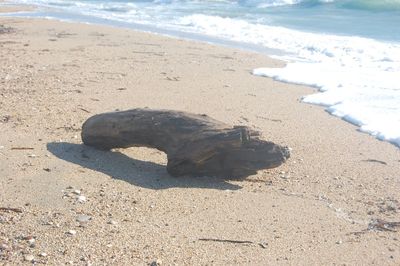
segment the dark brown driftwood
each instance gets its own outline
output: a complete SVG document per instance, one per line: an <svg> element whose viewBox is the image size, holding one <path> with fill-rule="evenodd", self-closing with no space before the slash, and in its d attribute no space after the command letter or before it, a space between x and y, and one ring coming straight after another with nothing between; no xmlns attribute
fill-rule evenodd
<svg viewBox="0 0 400 266"><path fill-rule="evenodd" d="M174 176L192 175L197 176L244 177L255 173L260 169L277 167L289 157L289 152L287 148L259 139L259 133L244 126L237 126L233 127L204 115L198 115L182 112L164 110L135 109L126 111L100 114L91 117L83 124L82 137L84 144L108 151L113 148L124 148L136 146L142 146L155 148L166 153L168 157L167 171Z"/></svg>

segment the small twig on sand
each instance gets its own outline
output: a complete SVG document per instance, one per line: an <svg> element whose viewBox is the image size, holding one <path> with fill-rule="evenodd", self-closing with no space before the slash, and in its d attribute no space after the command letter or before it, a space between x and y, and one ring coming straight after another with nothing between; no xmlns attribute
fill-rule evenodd
<svg viewBox="0 0 400 266"><path fill-rule="evenodd" d="M69 131L80 131L80 128L75 128L72 126L61 126L63 127L58 127L55 129L63 129L68 132Z"/></svg>
<svg viewBox="0 0 400 266"><path fill-rule="evenodd" d="M16 208L4 207L0 207L0 211L10 211L20 213L24 212L20 209Z"/></svg>
<svg viewBox="0 0 400 266"><path fill-rule="evenodd" d="M166 77L167 80L172 81L180 81L179 78L180 77Z"/></svg>
<svg viewBox="0 0 400 266"><path fill-rule="evenodd" d="M371 231L382 231L395 232L399 232L394 228L400 227L400 222L390 222L380 219L372 219L368 225L368 228L361 231L354 232L350 232L349 235L353 235L360 236L367 233Z"/></svg>
<svg viewBox="0 0 400 266"><path fill-rule="evenodd" d="M247 179L245 180L244 181L244 182L255 183L266 183L270 180L256 179Z"/></svg>
<svg viewBox="0 0 400 266"><path fill-rule="evenodd" d="M368 159L366 160L362 160L365 162L372 162L381 164L386 165L388 164L386 162L374 159Z"/></svg>
<svg viewBox="0 0 400 266"><path fill-rule="evenodd" d="M219 239L204 238L200 238L202 239L199 239L199 241L205 241L220 242L229 243L246 244L254 244L254 242L250 241L233 240Z"/></svg>
<svg viewBox="0 0 400 266"><path fill-rule="evenodd" d="M386 231L397 232L397 230L395 230L395 228L400 227L400 222L391 222L385 221L381 219L377 219L371 221L368 226L368 230L373 230Z"/></svg>
<svg viewBox="0 0 400 266"><path fill-rule="evenodd" d="M85 112L89 113L91 112L83 108L79 107L79 109Z"/></svg>
<svg viewBox="0 0 400 266"><path fill-rule="evenodd" d="M31 147L12 147L11 150L32 150L35 148Z"/></svg>

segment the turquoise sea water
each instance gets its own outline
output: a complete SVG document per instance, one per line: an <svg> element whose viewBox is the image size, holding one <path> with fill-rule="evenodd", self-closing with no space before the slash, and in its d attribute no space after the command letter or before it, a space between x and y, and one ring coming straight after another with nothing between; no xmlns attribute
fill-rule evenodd
<svg viewBox="0 0 400 266"><path fill-rule="evenodd" d="M101 0L82 0L78 1L64 0L14 0L18 3L33 4L49 8L47 11L51 17L51 11L58 11L69 12L71 16L78 14L108 19L110 23L117 21L129 22L143 24L150 24L160 27L164 25L172 28L181 26L178 20L197 13L212 17L218 17L242 20L256 24L287 27L292 29L308 31L319 33L329 33L343 35L353 35L389 41L400 41L400 0L263 0L225 0L204 1L194 0Z"/></svg>
<svg viewBox="0 0 400 266"><path fill-rule="evenodd" d="M110 1L98 0L13 0L14 3L34 5L39 7L36 11L19 14L11 14L29 17L42 17L65 20L106 24L207 41L265 52L272 56L287 61L287 67L278 69L271 69L260 66L252 72L256 75L271 77L278 80L314 86L319 89L320 93L304 97L304 102L323 105L329 113L359 126L360 131L366 132L400 146L400 0L211 0L114 0Z"/></svg>

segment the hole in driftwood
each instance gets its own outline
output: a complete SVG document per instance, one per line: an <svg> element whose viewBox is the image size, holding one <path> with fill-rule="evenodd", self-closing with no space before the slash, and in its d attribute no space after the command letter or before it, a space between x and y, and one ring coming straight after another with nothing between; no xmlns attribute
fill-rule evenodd
<svg viewBox="0 0 400 266"><path fill-rule="evenodd" d="M168 162L167 158L167 154L162 151L158 150L154 148L142 147L130 147L132 148L123 149L115 148L117 149L112 149L112 152L118 152L127 156L133 159L138 160L145 162L154 163L166 167Z"/></svg>

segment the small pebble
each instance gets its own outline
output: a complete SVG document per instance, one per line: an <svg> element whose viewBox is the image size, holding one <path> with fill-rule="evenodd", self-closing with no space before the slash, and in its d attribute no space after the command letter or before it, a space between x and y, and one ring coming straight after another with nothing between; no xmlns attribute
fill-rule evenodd
<svg viewBox="0 0 400 266"><path fill-rule="evenodd" d="M89 222L92 218L93 217L83 214L82 215L78 215L76 218L76 222L77 221L81 223L85 223Z"/></svg>
<svg viewBox="0 0 400 266"><path fill-rule="evenodd" d="M335 243L338 244L342 244L343 243L342 240L339 240Z"/></svg>
<svg viewBox="0 0 400 266"><path fill-rule="evenodd" d="M34 247L35 246L35 242L36 242L34 238L32 238L28 240L28 242L30 246L30 247Z"/></svg>
<svg viewBox="0 0 400 266"><path fill-rule="evenodd" d="M72 192L76 195L80 195L81 193L81 191L79 190L75 190Z"/></svg>
<svg viewBox="0 0 400 266"><path fill-rule="evenodd" d="M117 224L117 222L113 220L110 220L108 223L108 224L115 225Z"/></svg>
<svg viewBox="0 0 400 266"><path fill-rule="evenodd" d="M47 253L43 252L38 255L41 257L47 257Z"/></svg>
<svg viewBox="0 0 400 266"><path fill-rule="evenodd" d="M26 255L24 258L25 261L33 262L35 259L33 255Z"/></svg>
<svg viewBox="0 0 400 266"><path fill-rule="evenodd" d="M74 230L70 230L66 233L73 236L74 234L75 236L77 232Z"/></svg>
<svg viewBox="0 0 400 266"><path fill-rule="evenodd" d="M81 195L77 197L77 200L79 203L83 203L87 201L86 197L82 195Z"/></svg>

